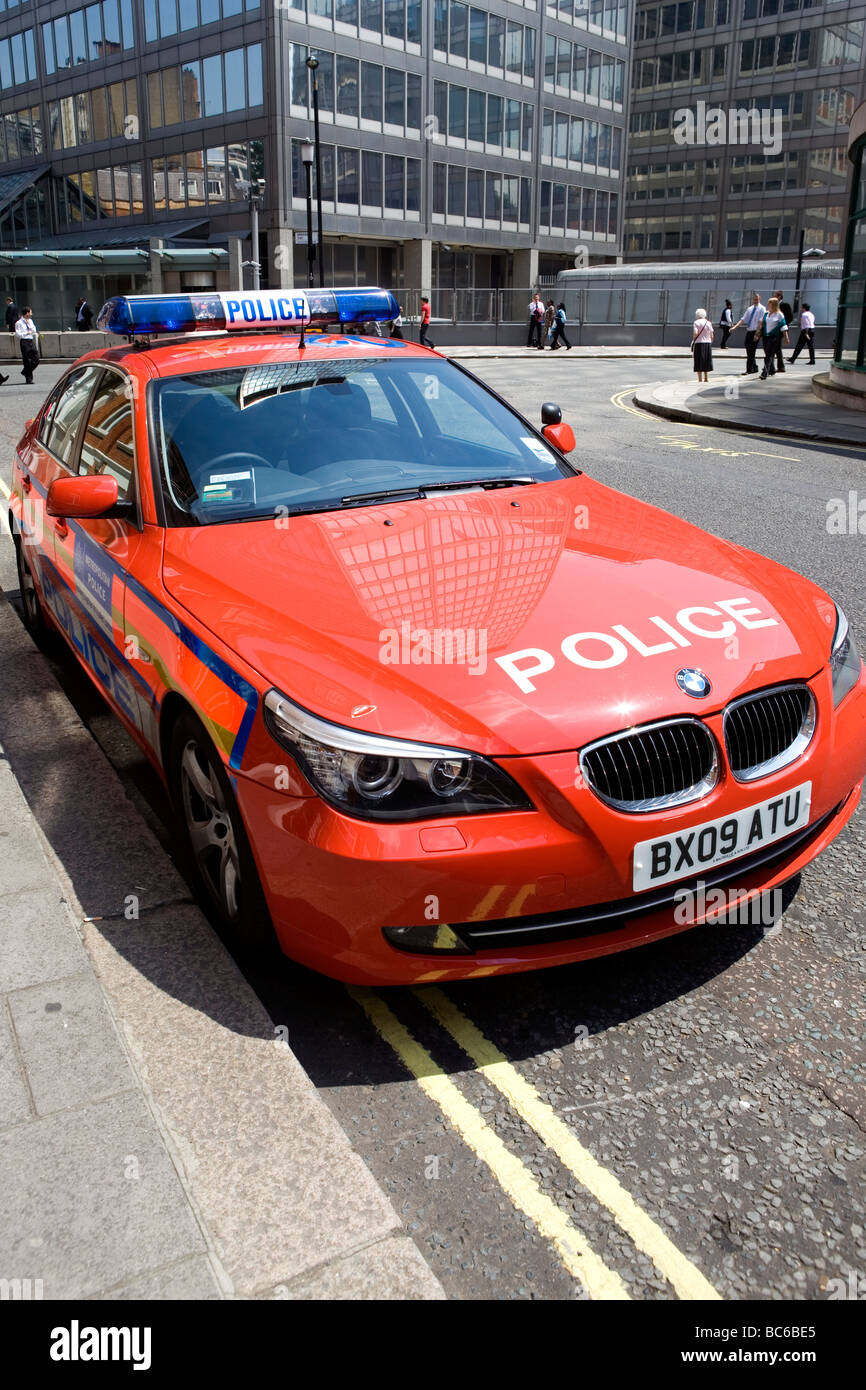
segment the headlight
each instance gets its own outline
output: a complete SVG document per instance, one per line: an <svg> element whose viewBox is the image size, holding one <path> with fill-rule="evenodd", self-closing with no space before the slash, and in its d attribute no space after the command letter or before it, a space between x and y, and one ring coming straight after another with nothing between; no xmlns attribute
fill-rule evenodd
<svg viewBox="0 0 866 1390"><path fill-rule="evenodd" d="M491 811L531 809L531 803L517 783L497 765L473 753L386 738L348 729L317 718L272 689L264 699L264 720L272 736L292 753L311 785L331 804L351 816L380 821L403 821L442 816L454 817Z"/></svg>
<svg viewBox="0 0 866 1390"><path fill-rule="evenodd" d="M858 683L861 673L861 661L855 642L844 613L837 605L837 621L830 659L834 705L838 706L847 693Z"/></svg>

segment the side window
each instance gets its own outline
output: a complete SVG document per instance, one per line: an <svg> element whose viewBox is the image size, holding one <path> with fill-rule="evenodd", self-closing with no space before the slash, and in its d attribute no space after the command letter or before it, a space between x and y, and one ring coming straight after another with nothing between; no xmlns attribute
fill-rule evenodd
<svg viewBox="0 0 866 1390"><path fill-rule="evenodd" d="M67 377L55 402L50 403L52 407L47 437L44 433L45 425L43 421L43 442L53 455L68 467L73 467L72 455L82 415L95 382L101 373L101 367L96 365L79 368Z"/></svg>
<svg viewBox="0 0 866 1390"><path fill-rule="evenodd" d="M103 474L117 479L119 501L130 500L134 494L134 443L132 402L129 381L108 371L94 393L81 447L79 470L80 474Z"/></svg>
<svg viewBox="0 0 866 1390"><path fill-rule="evenodd" d="M67 380L63 380L55 386L46 404L41 419L38 433L38 437L42 445L47 447L50 432L56 406L67 384Z"/></svg>

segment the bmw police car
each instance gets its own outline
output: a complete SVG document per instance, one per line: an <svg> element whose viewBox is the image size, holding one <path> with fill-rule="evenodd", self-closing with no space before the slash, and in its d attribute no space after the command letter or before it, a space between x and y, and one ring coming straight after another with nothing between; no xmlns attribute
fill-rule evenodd
<svg viewBox="0 0 866 1390"><path fill-rule="evenodd" d="M553 965L631 947L713 918L714 888L745 902L791 877L832 841L856 808L866 764L866 684L844 613L809 580L598 483L567 461L575 436L549 404L538 429L456 363L406 341L356 335L353 325L397 316L393 296L374 290L117 298L98 317L118 345L84 356L61 379L18 445L10 515L28 626L54 626L167 781L201 887L226 925L244 938L274 932L287 955L341 980L382 984L461 978ZM700 908L689 916L675 907L691 891Z"/></svg>

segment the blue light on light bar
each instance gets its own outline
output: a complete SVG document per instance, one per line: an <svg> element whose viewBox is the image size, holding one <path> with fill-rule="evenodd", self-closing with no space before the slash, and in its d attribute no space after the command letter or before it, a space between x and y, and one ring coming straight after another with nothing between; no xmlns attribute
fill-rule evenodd
<svg viewBox="0 0 866 1390"><path fill-rule="evenodd" d="M301 292L295 290L283 295L268 291L182 295L124 296L108 299L98 315L97 328L124 336L191 333L198 331L245 331L268 328L297 329L308 325L353 324L368 321L387 321L398 317L399 307L392 293L381 289L354 288Z"/></svg>

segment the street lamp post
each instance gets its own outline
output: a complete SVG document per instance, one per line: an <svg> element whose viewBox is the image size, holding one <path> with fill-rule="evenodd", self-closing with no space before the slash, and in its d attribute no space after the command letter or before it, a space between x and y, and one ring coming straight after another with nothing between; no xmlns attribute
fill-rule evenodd
<svg viewBox="0 0 866 1390"><path fill-rule="evenodd" d="M822 249L815 247L805 249L805 229L801 229L800 235L793 309L795 316L799 309L800 303L800 292L802 272L802 265L804 258L813 259L822 257L826 254Z"/></svg>
<svg viewBox="0 0 866 1390"><path fill-rule="evenodd" d="M324 262L322 220L322 177L319 120L318 83L317 71L319 64L318 59L311 53L306 60L306 65L312 76L312 89L314 124L314 146L316 177L317 233L319 276L319 287L324 287Z"/></svg>
<svg viewBox="0 0 866 1390"><path fill-rule="evenodd" d="M313 238L311 173L314 156L314 148L312 143L307 141L301 144L301 158L305 172L305 192L306 200L307 234L308 285L311 289L314 284L314 272L313 267L316 251L316 246Z"/></svg>
<svg viewBox="0 0 866 1390"><path fill-rule="evenodd" d="M261 288L261 264L259 258L259 210L262 205L265 187L265 179L259 179L254 183L249 183L251 254L250 262L246 262L252 270L253 284L253 289L257 291Z"/></svg>

